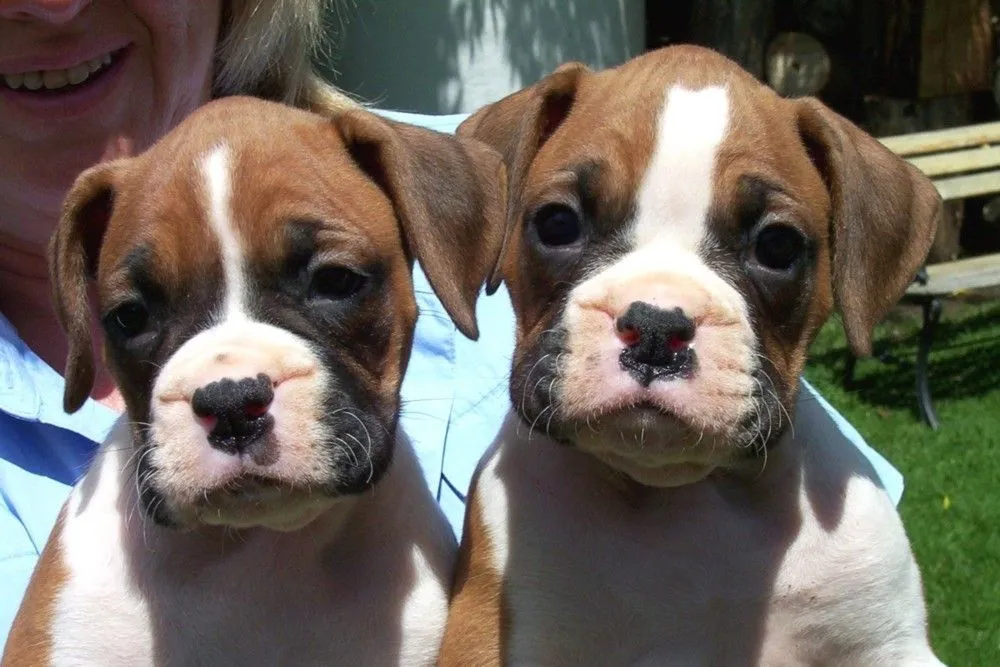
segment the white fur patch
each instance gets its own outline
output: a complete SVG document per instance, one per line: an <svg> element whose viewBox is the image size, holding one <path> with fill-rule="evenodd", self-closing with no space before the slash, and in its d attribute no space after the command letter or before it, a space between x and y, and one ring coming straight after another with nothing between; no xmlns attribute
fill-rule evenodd
<svg viewBox="0 0 1000 667"><path fill-rule="evenodd" d="M422 546L414 544L411 551L411 559L415 582L403 601L401 615L401 627L413 630L401 638L400 656L406 656L410 664L429 664L434 662L439 651L448 605L448 597L434 571L434 565L429 558L435 556L426 552ZM441 619L439 626L428 622L434 618Z"/></svg>
<svg viewBox="0 0 1000 667"><path fill-rule="evenodd" d="M331 463L328 450L315 446L328 437L321 420L323 389L329 379L310 343L285 329L257 321L247 309L246 259L232 207L233 174L235 165L230 148L223 143L201 156L199 165L206 223L217 239L223 271L222 301L211 325L184 342L161 368L154 383L150 433L157 446L148 455L157 472L157 488L165 495L168 509L184 510L198 498L244 472L275 476L285 481L304 485L324 480ZM275 397L268 410L274 419L273 431L280 453L275 460L254 461L252 457L236 456L209 446L204 425L195 417L189 401L197 389L224 378L238 380L265 374L272 382ZM202 517L208 523L216 518Z"/></svg>
<svg viewBox="0 0 1000 667"><path fill-rule="evenodd" d="M509 554L509 545L508 500L506 487L496 470L499 458L499 451L494 451L491 457L482 470L476 482L476 496L478 506L482 514L481 518L488 534L493 557L493 564L497 572L502 573L506 571Z"/></svg>
<svg viewBox="0 0 1000 667"><path fill-rule="evenodd" d="M754 480L718 477L669 489L649 489L643 503L636 504L569 448L534 435L508 421L499 435L502 479L508 498L516 498L509 525L512 557L504 574L506 655L510 664L623 665L940 665L928 645L920 576L897 512L860 451L846 443L815 398L804 395L799 399L795 431L774 450L769 466ZM475 490L475 503L487 502L494 487ZM468 579L491 574L473 567Z"/></svg>
<svg viewBox="0 0 1000 667"><path fill-rule="evenodd" d="M683 420L711 455L729 456L727 448L718 448L713 438L703 439L705 433L727 437L753 407L754 335L743 294L707 264L699 251L707 236L718 152L728 130L730 109L727 89L718 86L694 91L676 85L666 91L651 158L636 195L636 216L630 232L633 249L610 265L601 267L572 290L564 318L567 333L566 352L561 358L562 416L584 420L648 400ZM624 345L614 332L614 320L638 301L666 310L678 308L697 325L695 336L687 343L698 355L698 372L692 377L642 386L621 366L620 357ZM705 456L692 441L689 447L679 448L671 435L660 449L641 432L642 447L636 448L614 436L605 443L601 432L590 451L611 448L644 465L704 464ZM584 429L578 444L584 447L591 429Z"/></svg>
<svg viewBox="0 0 1000 667"><path fill-rule="evenodd" d="M433 665L447 615L447 584L457 548L449 527L426 486L410 442L400 433L393 464L375 492L357 496L348 506L349 519L340 511L330 511L299 531L248 530L237 534L215 528L181 531L156 526L144 518L138 504L135 476L136 452L129 436L128 417L123 415L83 480L72 491L59 541L69 578L58 596L52 626L52 665L149 665L153 664L256 665L274 664ZM242 573L261 573L250 586Z"/></svg>
<svg viewBox="0 0 1000 667"><path fill-rule="evenodd" d="M705 224L712 197L716 154L725 136L729 121L729 98L725 88L716 86L694 91L674 85L666 91L664 107L659 118L654 151L637 195L637 214L634 230L636 246L645 246L667 235L678 246L694 250L705 235Z"/></svg>
<svg viewBox="0 0 1000 667"><path fill-rule="evenodd" d="M141 531L141 511L133 488L122 484L135 484L133 479L121 473L136 456L128 428L128 418L124 415L112 430L106 442L98 452L85 478L75 486L67 502L63 530L59 537L63 561L69 572L66 584L56 601L51 665L96 664L86 658L101 655L101 665L141 664L145 662L143 649L152 644L153 626L148 603L139 593L129 575L128 539L125 533L130 530ZM96 614L102 618L100 625L92 623Z"/></svg>
<svg viewBox="0 0 1000 667"><path fill-rule="evenodd" d="M247 318L244 309L245 287L242 246L234 228L230 207L232 171L229 148L225 145L219 145L202 159L201 169L208 198L208 218L220 245L226 288L226 297L222 320L243 320Z"/></svg>

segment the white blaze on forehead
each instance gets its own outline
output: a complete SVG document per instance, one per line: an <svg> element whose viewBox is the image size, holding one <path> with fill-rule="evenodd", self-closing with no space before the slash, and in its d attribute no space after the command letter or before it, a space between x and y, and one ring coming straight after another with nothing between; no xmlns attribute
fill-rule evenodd
<svg viewBox="0 0 1000 667"><path fill-rule="evenodd" d="M692 90L679 86L667 88L663 109L659 117L653 153L637 195L637 215L634 229L636 245L640 247L658 239L668 240L672 243L694 252L705 235L705 223L712 199L716 155L726 133L729 120L729 101L726 89L718 86Z"/></svg>
<svg viewBox="0 0 1000 667"><path fill-rule="evenodd" d="M213 149L202 159L201 170L208 199L208 216L210 224L219 242L222 257L225 285L225 299L222 319L226 321L246 319L244 308L244 284L243 255L240 242L233 225L231 203L231 178L232 168L229 148L223 144Z"/></svg>

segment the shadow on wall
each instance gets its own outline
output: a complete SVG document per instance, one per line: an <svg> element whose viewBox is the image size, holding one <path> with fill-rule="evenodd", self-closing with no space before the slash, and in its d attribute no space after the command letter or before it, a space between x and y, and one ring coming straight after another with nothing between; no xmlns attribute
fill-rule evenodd
<svg viewBox="0 0 1000 667"><path fill-rule="evenodd" d="M338 86L364 100L385 108L426 113L456 113L469 111L536 81L567 60L580 60L595 68L611 67L642 51L644 40L644 0L359 0L332 10L330 22L335 43L331 55L323 65Z"/></svg>

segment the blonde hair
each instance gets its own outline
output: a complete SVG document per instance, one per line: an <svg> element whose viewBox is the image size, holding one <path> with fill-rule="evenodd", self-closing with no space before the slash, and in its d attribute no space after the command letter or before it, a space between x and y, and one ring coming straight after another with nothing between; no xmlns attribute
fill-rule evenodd
<svg viewBox="0 0 1000 667"><path fill-rule="evenodd" d="M229 0L224 6L216 59L213 93L215 97L239 94L252 95L327 114L333 114L358 105L322 78L316 71L313 58L324 48L322 27L325 9L331 4L331 0Z"/></svg>

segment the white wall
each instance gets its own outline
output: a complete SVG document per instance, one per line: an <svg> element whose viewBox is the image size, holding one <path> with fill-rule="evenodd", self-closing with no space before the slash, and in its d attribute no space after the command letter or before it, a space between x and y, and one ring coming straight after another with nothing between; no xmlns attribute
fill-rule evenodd
<svg viewBox="0 0 1000 667"><path fill-rule="evenodd" d="M596 68L612 66L642 52L644 45L644 0L341 0L329 19L339 45L331 61L335 84L382 108L438 114L468 112L538 80L566 60L580 60Z"/></svg>

